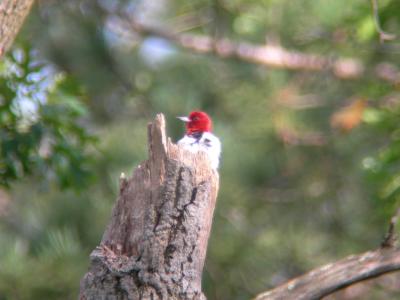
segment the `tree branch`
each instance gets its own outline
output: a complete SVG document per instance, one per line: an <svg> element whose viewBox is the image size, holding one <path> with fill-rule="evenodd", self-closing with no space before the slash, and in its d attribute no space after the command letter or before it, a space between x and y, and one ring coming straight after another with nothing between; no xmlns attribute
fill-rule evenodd
<svg viewBox="0 0 400 300"><path fill-rule="evenodd" d="M13 42L22 25L32 6L34 0L2 0L0 4L0 57L9 49Z"/></svg>
<svg viewBox="0 0 400 300"><path fill-rule="evenodd" d="M140 22L129 16L123 15L121 18L128 21L133 31L142 36L151 35L163 38L185 49L191 50L198 53L210 53L222 58L232 58L251 63L269 67L293 70L318 71L330 71L337 77L341 79L355 79L360 78L366 74L366 68L360 60L354 57L333 59L321 55L311 54L306 54L298 51L288 50L278 45L259 45L243 42L237 42L224 38L213 38L209 36L184 33L178 33L173 30L145 24ZM371 72L380 79L393 84L397 84L400 79L400 72L394 65L386 63L380 63Z"/></svg>
<svg viewBox="0 0 400 300"><path fill-rule="evenodd" d="M339 290L361 281L376 277L391 272L400 270L400 248L382 248L377 250L368 252L358 255L352 255L339 261L315 269L301 276L281 285L274 289L257 295L254 300L276 300L280 299L291 300L319 299Z"/></svg>
<svg viewBox="0 0 400 300"><path fill-rule="evenodd" d="M271 290L258 294L254 300L278 300L283 299L292 300L305 300L320 299L346 287L362 281L380 276L384 274L400 270L400 248L395 247L395 243L397 239L394 229L400 214L400 207L389 222L389 227L385 237L379 249L361 254L348 256L348 257L338 261L315 269L303 275L289 281Z"/></svg>

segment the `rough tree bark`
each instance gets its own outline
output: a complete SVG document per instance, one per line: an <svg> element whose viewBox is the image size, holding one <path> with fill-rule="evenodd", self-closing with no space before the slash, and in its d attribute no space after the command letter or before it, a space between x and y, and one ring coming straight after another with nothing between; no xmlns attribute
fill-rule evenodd
<svg viewBox="0 0 400 300"><path fill-rule="evenodd" d="M32 6L34 0L1 0L0 5L0 57L9 49L13 42L22 25Z"/></svg>
<svg viewBox="0 0 400 300"><path fill-rule="evenodd" d="M112 217L99 246L92 252L90 268L81 281L80 299L206 299L201 290L201 277L218 189L219 175L210 166L205 154L201 153L195 155L181 149L166 138L164 116L158 115L153 123L149 124L148 132L149 148L149 159L137 167L130 179L121 178L119 196L112 213Z"/></svg>

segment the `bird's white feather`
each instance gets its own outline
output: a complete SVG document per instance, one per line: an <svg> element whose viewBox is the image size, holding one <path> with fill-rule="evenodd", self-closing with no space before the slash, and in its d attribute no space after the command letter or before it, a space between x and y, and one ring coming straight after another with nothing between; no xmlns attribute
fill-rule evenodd
<svg viewBox="0 0 400 300"><path fill-rule="evenodd" d="M206 152L210 160L211 165L214 169L218 169L219 164L221 149L221 142L216 136L209 132L204 132L199 139L194 136L190 135L185 135L182 139L178 141L178 145L182 146L185 149L190 151L194 153L200 151Z"/></svg>

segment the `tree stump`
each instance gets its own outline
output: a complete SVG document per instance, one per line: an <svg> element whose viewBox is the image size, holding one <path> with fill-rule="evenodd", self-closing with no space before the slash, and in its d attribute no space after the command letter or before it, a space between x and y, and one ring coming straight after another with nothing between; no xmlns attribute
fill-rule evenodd
<svg viewBox="0 0 400 300"><path fill-rule="evenodd" d="M113 210L111 220L104 234L100 245L90 255L91 260L89 270L81 280L80 299L206 299L201 289L201 278L217 195L219 183L218 173L212 169L204 152L193 154L179 147L166 138L164 117L160 113L148 127L149 159L137 167L131 178L127 179L121 176L119 196Z"/></svg>

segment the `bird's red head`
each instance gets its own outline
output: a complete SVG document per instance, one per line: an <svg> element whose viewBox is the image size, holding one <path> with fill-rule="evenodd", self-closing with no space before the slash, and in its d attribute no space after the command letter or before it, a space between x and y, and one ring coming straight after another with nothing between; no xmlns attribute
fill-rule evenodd
<svg viewBox="0 0 400 300"><path fill-rule="evenodd" d="M211 132L212 130L212 123L211 119L205 112L199 111L194 111L190 113L188 117L179 117L182 121L186 122L186 133L190 135L196 132Z"/></svg>

